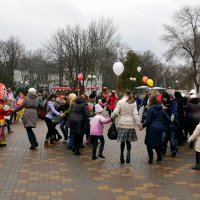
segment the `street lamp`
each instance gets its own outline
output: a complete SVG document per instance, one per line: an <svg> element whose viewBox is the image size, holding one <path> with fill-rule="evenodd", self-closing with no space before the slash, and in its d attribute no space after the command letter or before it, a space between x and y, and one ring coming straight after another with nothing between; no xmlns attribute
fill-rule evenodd
<svg viewBox="0 0 200 200"><path fill-rule="evenodd" d="M91 94L92 92L92 84L93 80L96 80L96 76L94 75L88 75L87 77L89 81L90 79L91 87Z"/></svg>
<svg viewBox="0 0 200 200"><path fill-rule="evenodd" d="M175 89L177 89L177 86L179 82L178 80L175 80Z"/></svg>
<svg viewBox="0 0 200 200"><path fill-rule="evenodd" d="M135 83L136 79L135 77L130 77L130 81L133 81L133 87L134 85L134 81Z"/></svg>

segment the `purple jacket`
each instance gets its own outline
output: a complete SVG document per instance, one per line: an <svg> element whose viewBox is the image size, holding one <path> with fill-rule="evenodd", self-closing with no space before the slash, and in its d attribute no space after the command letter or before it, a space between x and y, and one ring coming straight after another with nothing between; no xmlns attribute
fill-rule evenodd
<svg viewBox="0 0 200 200"><path fill-rule="evenodd" d="M111 122L111 118L105 118L101 115L97 115L93 117L92 117L90 121L90 135L102 136L103 135L103 131L104 125L102 124L106 124L110 122Z"/></svg>
<svg viewBox="0 0 200 200"><path fill-rule="evenodd" d="M48 101L47 104L47 111L48 111L45 117L50 118L48 119L52 119L54 115L60 115L60 113L56 111L54 105L52 101Z"/></svg>

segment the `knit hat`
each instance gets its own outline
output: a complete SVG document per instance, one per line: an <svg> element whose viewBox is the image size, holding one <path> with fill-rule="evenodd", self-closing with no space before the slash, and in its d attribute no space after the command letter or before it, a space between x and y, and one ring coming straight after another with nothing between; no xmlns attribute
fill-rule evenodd
<svg viewBox="0 0 200 200"><path fill-rule="evenodd" d="M34 88L29 88L28 91L29 94L36 94L36 89Z"/></svg>
<svg viewBox="0 0 200 200"><path fill-rule="evenodd" d="M98 104L96 104L95 107L95 112L98 113L99 113L103 111L103 108Z"/></svg>

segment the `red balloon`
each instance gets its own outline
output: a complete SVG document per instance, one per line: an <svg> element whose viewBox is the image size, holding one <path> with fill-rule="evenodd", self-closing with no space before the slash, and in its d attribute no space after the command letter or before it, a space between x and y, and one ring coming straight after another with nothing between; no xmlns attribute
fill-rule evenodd
<svg viewBox="0 0 200 200"><path fill-rule="evenodd" d="M147 83L148 79L148 77L147 76L143 76L142 80L143 80L144 83Z"/></svg>
<svg viewBox="0 0 200 200"><path fill-rule="evenodd" d="M79 73L77 77L78 79L79 80L83 80L83 76L80 72L80 75Z"/></svg>

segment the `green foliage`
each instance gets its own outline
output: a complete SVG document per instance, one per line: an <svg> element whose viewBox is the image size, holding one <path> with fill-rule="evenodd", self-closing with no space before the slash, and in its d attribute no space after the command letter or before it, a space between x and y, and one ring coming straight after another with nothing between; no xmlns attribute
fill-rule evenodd
<svg viewBox="0 0 200 200"><path fill-rule="evenodd" d="M128 89L133 90L134 88L135 87L142 84L141 79L141 75L138 71L137 73L137 68L139 65L139 58L137 54L131 50L129 50L123 62L124 66L124 70L123 74L119 77L118 87L119 91L125 91L123 90ZM130 77L132 77L136 78L136 81L130 81Z"/></svg>

